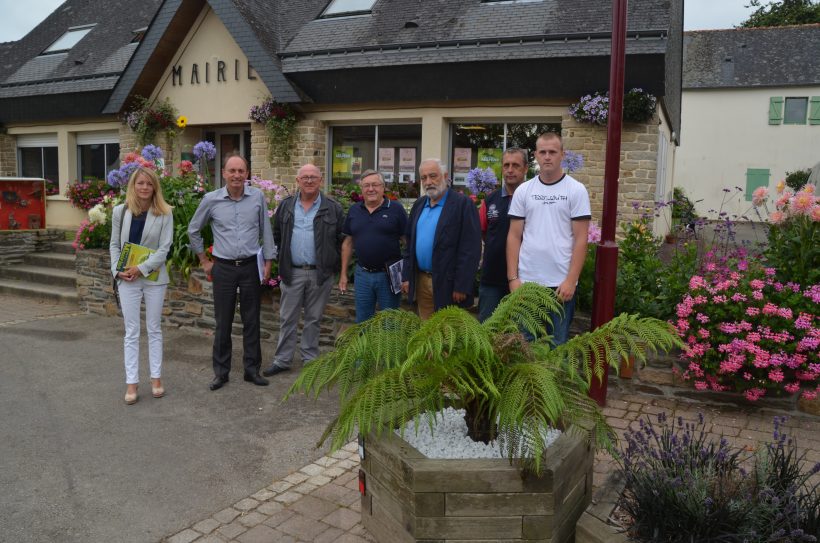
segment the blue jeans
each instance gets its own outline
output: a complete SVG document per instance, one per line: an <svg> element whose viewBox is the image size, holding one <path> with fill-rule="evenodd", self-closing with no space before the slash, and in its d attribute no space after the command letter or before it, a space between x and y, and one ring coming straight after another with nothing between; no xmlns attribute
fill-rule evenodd
<svg viewBox="0 0 820 543"><path fill-rule="evenodd" d="M482 283L479 286L479 297L478 301L479 309L479 322L483 322L489 318L504 296L509 295L509 287Z"/></svg>
<svg viewBox="0 0 820 543"><path fill-rule="evenodd" d="M558 346L567 342L569 338L569 334L570 326L572 322L577 298L577 291L572 299L563 303L563 313L559 312L550 312L549 317L552 324L547 324L547 333L552 336L552 342L554 346ZM527 331L522 328L521 332L528 341L533 341L534 337Z"/></svg>
<svg viewBox="0 0 820 543"><path fill-rule="evenodd" d="M386 272L378 272L372 273L364 270L357 264L354 271L356 323L360 323L372 317L375 313L375 309L377 302L380 309L396 309L400 307L401 293L393 294L391 290L389 280Z"/></svg>

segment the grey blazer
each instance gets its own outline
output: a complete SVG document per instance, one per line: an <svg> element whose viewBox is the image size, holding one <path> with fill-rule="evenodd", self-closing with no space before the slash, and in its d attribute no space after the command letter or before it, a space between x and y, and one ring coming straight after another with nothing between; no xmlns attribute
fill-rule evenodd
<svg viewBox="0 0 820 543"><path fill-rule="evenodd" d="M149 258L138 266L144 277L159 268L159 276L157 281L150 283L160 285L169 283L169 277L165 263L173 238L173 218L171 213L164 215L155 215L149 210L146 219L146 223L141 238L140 245L157 250ZM110 250L111 270L113 277L117 276L116 264L120 256L122 248L127 241L133 214L126 207L122 217L122 225L120 219L121 210L126 204L121 204L114 207L112 218L112 232L110 242Z"/></svg>

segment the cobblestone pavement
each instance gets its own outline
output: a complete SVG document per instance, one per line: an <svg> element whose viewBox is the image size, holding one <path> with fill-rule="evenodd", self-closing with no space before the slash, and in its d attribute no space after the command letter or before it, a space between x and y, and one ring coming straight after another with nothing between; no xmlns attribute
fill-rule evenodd
<svg viewBox="0 0 820 543"><path fill-rule="evenodd" d="M373 540L360 523L360 503L358 489L358 475L359 459L355 442L341 450L323 457L280 480L275 481L258 492L166 539L166 543L215 543L364 542ZM610 394L604 413L621 438L627 428L637 428L639 419L649 417L654 421L660 412L694 422L703 414L706 433L717 439L724 435L733 445L742 447L750 452L772 437L772 418L783 413L767 409L756 410L722 406L716 407L691 401L663 399L639 394L629 394L614 391ZM785 425L789 435L798 437L798 446L807 453L806 460L811 463L820 462L820 419L807 415L790 415ZM617 466L610 454L599 452L595 460L593 484L597 489Z"/></svg>

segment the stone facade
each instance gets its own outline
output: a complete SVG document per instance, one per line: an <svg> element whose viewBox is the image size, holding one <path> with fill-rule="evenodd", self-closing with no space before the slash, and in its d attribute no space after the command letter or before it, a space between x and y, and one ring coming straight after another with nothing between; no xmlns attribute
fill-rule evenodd
<svg viewBox="0 0 820 543"><path fill-rule="evenodd" d="M393 435L366 438L361 466L366 487L361 506L363 526L381 543L398 543L466 541L542 542L563 543L573 541L576 523L591 500L594 451L581 438L565 433L545 452L542 476L522 475L519 469L506 459L439 460L427 458L403 440Z"/></svg>
<svg viewBox="0 0 820 543"><path fill-rule="evenodd" d="M656 186L657 160L659 129L659 120L656 113L647 123L624 123L622 131L620 178L618 200L618 223L640 219L641 211L633 208L633 203L638 202L639 206L654 209ZM604 182L607 127L576 122L568 113L564 113L562 119L562 134L564 148L582 154L584 159L583 169L571 175L587 186L590 195L593 219L600 224L602 218Z"/></svg>
<svg viewBox="0 0 820 543"><path fill-rule="evenodd" d="M0 177L13 177L18 175L17 168L17 161L16 138L12 135L0 133Z"/></svg>
<svg viewBox="0 0 820 543"><path fill-rule="evenodd" d="M63 241L65 237L65 232L61 230L48 229L40 230L12 231L0 231L0 267L22 264L26 254L37 252L48 252L52 250L52 243L56 241Z"/></svg>
<svg viewBox="0 0 820 543"><path fill-rule="evenodd" d="M136 135L127 124L121 122L119 129L120 159L121 163L124 159L126 154L137 151L138 148Z"/></svg>
<svg viewBox="0 0 820 543"><path fill-rule="evenodd" d="M212 284L206 280L203 271L197 268L186 281L178 272L171 272L172 281L166 293L163 315L163 325L212 331L215 325L213 305ZM113 295L108 251L101 249L77 251L76 259L77 285L81 310L104 315L116 315L120 314ZM321 322L320 347L325 350L331 347L340 331L355 322L355 307L352 295L341 296L335 288ZM279 325L279 290L266 292L263 298L261 322L263 340L278 337ZM241 321L238 310L234 322L234 334L241 335Z"/></svg>
<svg viewBox="0 0 820 543"><path fill-rule="evenodd" d="M316 165L324 174L326 167L326 123L316 120L302 120L298 122L291 149L290 161L271 162L268 153L268 138L264 125L257 123L252 123L251 138L251 174L261 178L287 184L292 188L295 183L295 176L300 166L308 163Z"/></svg>

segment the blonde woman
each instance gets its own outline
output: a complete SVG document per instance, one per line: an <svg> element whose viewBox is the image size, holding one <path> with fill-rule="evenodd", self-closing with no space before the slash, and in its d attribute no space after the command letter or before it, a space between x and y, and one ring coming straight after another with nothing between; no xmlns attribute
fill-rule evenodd
<svg viewBox="0 0 820 543"><path fill-rule="evenodd" d="M124 343L124 357L127 389L124 399L127 405L135 404L138 398L140 317L141 300L145 299L149 365L153 398L161 398L165 393L161 380L163 346L161 326L162 311L166 288L169 280L165 262L173 238L173 222L171 208L164 199L157 174L150 169L139 168L131 175L127 186L125 203L117 206L113 210L110 246L111 272L117 279L125 330ZM118 272L117 265L123 246L128 242L155 250L145 261L137 265ZM155 281L147 278L153 271L158 271L158 277Z"/></svg>

